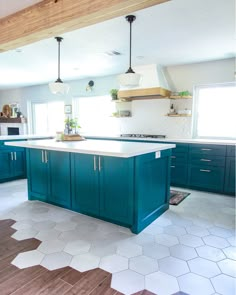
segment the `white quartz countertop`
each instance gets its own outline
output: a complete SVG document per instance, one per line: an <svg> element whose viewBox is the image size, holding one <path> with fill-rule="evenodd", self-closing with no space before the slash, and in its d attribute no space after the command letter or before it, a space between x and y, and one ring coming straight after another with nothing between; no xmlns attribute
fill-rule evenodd
<svg viewBox="0 0 236 295"><path fill-rule="evenodd" d="M54 136L50 135L41 135L30 134L26 135L8 135L0 136L0 140L21 140L36 139L51 138Z"/></svg>
<svg viewBox="0 0 236 295"><path fill-rule="evenodd" d="M149 141L151 142L156 141L166 143L172 142L175 143L187 143L204 144L208 144L227 145L236 145L236 140L226 140L206 139L190 139L170 138L149 138L129 137L120 137L119 135L111 136L99 136L87 135L88 138L89 137L91 137L99 139L99 138L112 139L128 140L133 141ZM86 137L86 135L83 136L85 136Z"/></svg>
<svg viewBox="0 0 236 295"><path fill-rule="evenodd" d="M90 154L106 156L110 156L127 158L144 154L155 152L172 148L175 148L175 144L146 143L138 142L129 142L106 140L88 140L72 142L58 142L53 139L51 140L37 140L29 141L7 142L6 145L29 148L49 150L69 152L86 154Z"/></svg>

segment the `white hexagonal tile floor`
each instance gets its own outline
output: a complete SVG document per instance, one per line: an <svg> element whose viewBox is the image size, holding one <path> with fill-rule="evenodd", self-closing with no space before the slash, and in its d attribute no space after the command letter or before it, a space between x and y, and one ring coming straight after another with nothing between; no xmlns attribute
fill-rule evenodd
<svg viewBox="0 0 236 295"><path fill-rule="evenodd" d="M44 254L37 250L31 250L33 251L29 251L22 253L18 254L14 260L11 263L21 269L30 267L35 265L39 265L42 261L45 256Z"/></svg>
<svg viewBox="0 0 236 295"><path fill-rule="evenodd" d="M233 199L226 196L214 195L202 192L191 191L191 195L178 206L173 206L155 221L146 229L138 235L131 233L129 229L44 203L36 201L26 202L12 206L12 211L0 213L0 217L11 218L17 221L12 227L17 231L11 237L22 240L34 237L42 242L36 250L21 253L11 262L20 268L24 268L39 264L51 270L69 266L79 271L84 272L98 267L112 273L112 287L125 294L131 294L145 289L159 295L171 295L177 292L181 291L191 295L212 295L217 293L225 295L233 295L235 291L235 271L236 267L235 254L234 217L232 209L235 205Z"/></svg>

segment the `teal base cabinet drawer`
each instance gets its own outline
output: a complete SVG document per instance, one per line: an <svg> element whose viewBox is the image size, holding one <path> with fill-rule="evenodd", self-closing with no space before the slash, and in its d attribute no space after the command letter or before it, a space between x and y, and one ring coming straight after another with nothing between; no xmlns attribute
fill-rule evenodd
<svg viewBox="0 0 236 295"><path fill-rule="evenodd" d="M189 148L189 152L190 154L207 155L214 155L225 156L226 154L226 146L222 145L206 144L191 144Z"/></svg>
<svg viewBox="0 0 236 295"><path fill-rule="evenodd" d="M191 188L196 188L208 191L223 192L224 182L224 167L208 167L190 166L189 169L189 176L188 183Z"/></svg>
<svg viewBox="0 0 236 295"><path fill-rule="evenodd" d="M228 194L231 194L235 196L235 157L227 157L226 160L225 180L224 185L224 192Z"/></svg>
<svg viewBox="0 0 236 295"><path fill-rule="evenodd" d="M194 154L190 154L189 159L189 164L194 166L198 166L203 167L201 166L208 167L214 166L219 167L224 167L225 165L225 158L224 156L210 155L204 155Z"/></svg>

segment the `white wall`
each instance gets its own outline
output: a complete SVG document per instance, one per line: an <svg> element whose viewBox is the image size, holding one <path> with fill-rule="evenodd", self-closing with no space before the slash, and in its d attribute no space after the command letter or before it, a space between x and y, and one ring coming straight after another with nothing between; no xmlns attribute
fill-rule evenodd
<svg viewBox="0 0 236 295"><path fill-rule="evenodd" d="M180 109L191 109L192 105L192 100L171 101L168 99L155 99L151 100L147 100L133 101L131 105L133 117L129 118L113 118L119 121L120 127L120 133L136 133L159 134L163 134L173 138L191 138L191 118L184 118L178 117L176 118L164 116L169 112L170 102L174 103L175 108ZM222 60L202 63L174 66L170 66L165 69L167 79L173 91L180 91L187 90L192 93L193 85L227 82L233 81L235 68L234 58ZM116 76L108 76L110 77L92 78L70 82L71 88L69 96L63 98L66 104L70 104L73 96L87 96L108 95L110 88L118 88ZM14 102L19 102L21 106L21 111L27 116L27 100L58 99L58 97L50 93L47 85L41 85L10 90L0 91L0 110L3 104ZM93 92L86 92L86 84L92 79L95 83ZM126 108L130 109L130 105Z"/></svg>

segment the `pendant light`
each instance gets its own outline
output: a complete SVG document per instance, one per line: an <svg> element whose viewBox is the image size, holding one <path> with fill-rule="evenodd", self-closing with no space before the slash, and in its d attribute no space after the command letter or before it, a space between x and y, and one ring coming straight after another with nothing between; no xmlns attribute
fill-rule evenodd
<svg viewBox="0 0 236 295"><path fill-rule="evenodd" d="M131 66L131 62L132 44L132 24L136 18L134 15L128 15L127 17L126 15L126 20L129 22L130 26L130 39L129 58L129 67L126 73L118 76L119 83L121 86L130 87L134 87L138 85L141 77L141 75L134 72Z"/></svg>
<svg viewBox="0 0 236 295"><path fill-rule="evenodd" d="M57 80L53 83L49 83L49 87L51 92L54 94L59 94L64 95L62 94L67 94L69 90L69 85L63 82L60 77L60 44L63 39L62 37L55 37L55 38L58 43L58 76Z"/></svg>

